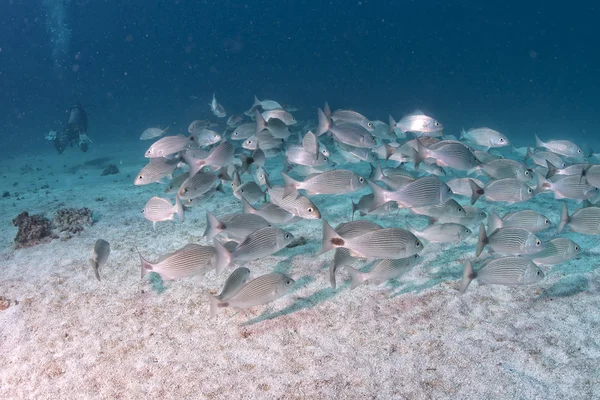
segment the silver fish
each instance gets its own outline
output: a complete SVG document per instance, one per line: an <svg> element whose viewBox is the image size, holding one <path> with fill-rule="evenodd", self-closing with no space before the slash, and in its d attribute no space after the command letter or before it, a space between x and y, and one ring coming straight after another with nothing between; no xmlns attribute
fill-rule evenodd
<svg viewBox="0 0 600 400"><path fill-rule="evenodd" d="M140 140L147 140L156 138L161 136L167 132L169 128L170 127L168 127L164 129L158 128L149 128L143 131L143 132L140 137Z"/></svg>
<svg viewBox="0 0 600 400"><path fill-rule="evenodd" d="M266 99L261 101L255 95L254 97L254 102L252 108L255 108L262 107L263 110L270 110L283 109L283 108L280 103L276 102L278 101L270 100Z"/></svg>
<svg viewBox="0 0 600 400"><path fill-rule="evenodd" d="M556 154L562 155L567 157L571 157L575 158L580 157L584 157L584 154L580 147L570 141L564 140L553 140L546 142L541 141L539 137L535 135L536 144L536 148L544 148Z"/></svg>
<svg viewBox="0 0 600 400"><path fill-rule="evenodd" d="M244 199L252 203L260 201L266 201L266 193L262 191L262 190L258 184L252 181L241 184L235 189L233 193L236 198L240 199Z"/></svg>
<svg viewBox="0 0 600 400"><path fill-rule="evenodd" d="M520 162L509 159L497 159L476 167L475 169L482 170L490 177L496 179L513 178L525 182L531 180L533 176L532 172L527 166ZM473 171L472 169L469 173Z"/></svg>
<svg viewBox="0 0 600 400"><path fill-rule="evenodd" d="M588 177L588 172L590 168L590 164L584 163L570 165L564 168L558 168L548 161L547 164L548 164L547 171L545 178L549 179L557 175L566 176L575 175Z"/></svg>
<svg viewBox="0 0 600 400"><path fill-rule="evenodd" d="M378 207L391 200L396 201L399 207L405 208L429 206L443 203L452 196L452 191L447 185L436 176L425 176L403 186L394 191L388 191L370 181L369 183L375 198L375 205Z"/></svg>
<svg viewBox="0 0 600 400"><path fill-rule="evenodd" d="M145 158L155 158L166 157L173 154L177 153L189 147L194 144L193 140L189 137L182 135L176 135L174 136L167 136L160 139L152 144L145 153Z"/></svg>
<svg viewBox="0 0 600 400"><path fill-rule="evenodd" d="M412 233L404 229L396 228L387 228L367 233L352 239L345 239L332 229L328 223L324 220L322 247L319 254L324 253L334 248L341 247L349 249L352 256L365 258L392 259L404 258L409 257L420 252L423 248L421 241L415 237Z"/></svg>
<svg viewBox="0 0 600 400"><path fill-rule="evenodd" d="M443 125L435 119L424 114L419 111L415 112L405 116L397 122L393 121L393 118L390 122L390 128L399 130L401 133L405 133L409 132L417 135L430 136L443 136Z"/></svg>
<svg viewBox="0 0 600 400"><path fill-rule="evenodd" d="M178 192L178 196L183 200L191 199L202 195L210 190L218 179L218 176L213 173L207 173L201 171L190 177L185 180L180 187Z"/></svg>
<svg viewBox="0 0 600 400"><path fill-rule="evenodd" d="M455 178L445 182L450 188L455 195L458 195L470 197L473 195L473 187L470 181L473 181L477 186L481 187L485 186L483 182L477 179L471 178Z"/></svg>
<svg viewBox="0 0 600 400"><path fill-rule="evenodd" d="M143 167L137 175L134 181L134 185L144 185L152 183L159 182L174 172L177 168L178 160L169 160L165 158L152 158L147 165Z"/></svg>
<svg viewBox="0 0 600 400"><path fill-rule="evenodd" d="M268 122L273 118L278 119L282 121L289 126L296 124L296 119L288 111L281 109L276 109L270 110L265 111L261 114L264 119Z"/></svg>
<svg viewBox="0 0 600 400"><path fill-rule="evenodd" d="M193 120L188 127L188 133L193 134L198 133L204 130L205 129L207 129L210 121L208 120Z"/></svg>
<svg viewBox="0 0 600 400"><path fill-rule="evenodd" d="M471 236L473 232L465 226L454 223L446 223L440 224L430 225L421 230L418 230L409 226L409 230L417 237L433 243L450 243L459 242Z"/></svg>
<svg viewBox="0 0 600 400"><path fill-rule="evenodd" d="M190 199L184 200L183 205L187 208L196 206L200 204L204 204L212 198L217 191L223 193L224 193L221 181L216 186L211 189L200 196Z"/></svg>
<svg viewBox="0 0 600 400"><path fill-rule="evenodd" d="M251 214L230 214L224 215L219 218L215 217L211 212L207 211L206 216L207 221L205 231L203 235L209 240L213 239L216 236L222 234L230 240L233 240L239 243L249 235L258 230L265 227L271 227L270 223L259 215Z"/></svg>
<svg viewBox="0 0 600 400"><path fill-rule="evenodd" d="M212 130L208 129L202 129L191 134L190 138L197 146L204 147L209 146L213 144L218 143L222 140L222 136L218 133Z"/></svg>
<svg viewBox="0 0 600 400"><path fill-rule="evenodd" d="M327 194L346 194L358 191L366 186L366 182L364 178L349 170L343 170L341 169L324 172L310 177L304 181L298 181L290 177L282 172L281 175L285 184L284 193L284 197L298 190L305 190L308 195Z"/></svg>
<svg viewBox="0 0 600 400"><path fill-rule="evenodd" d="M475 272L470 261L465 262L463 274L459 289L461 294L465 292L472 280L477 279L480 284L484 285L488 284L511 285L532 285L542 280L545 276L542 270L530 260L520 257L505 257L503 258L489 259L484 262L482 268Z"/></svg>
<svg viewBox="0 0 600 400"><path fill-rule="evenodd" d="M590 165L585 171L585 175L587 182L591 185L595 187L600 188L600 165Z"/></svg>
<svg viewBox="0 0 600 400"><path fill-rule="evenodd" d="M279 148L283 145L283 139L274 138L270 132L265 130L256 135L254 135L247 139L242 143L242 147L248 150L254 150L258 149L267 150Z"/></svg>
<svg viewBox="0 0 600 400"><path fill-rule="evenodd" d="M337 110L331 115L330 119L335 123L342 122L346 122L359 125L371 132L375 131L375 125L363 115L357 112L349 110Z"/></svg>
<svg viewBox="0 0 600 400"><path fill-rule="evenodd" d="M216 99L215 93L213 93L213 97L211 103L209 103L210 108L212 112L215 116L219 118L223 118L226 116L226 112L224 108Z"/></svg>
<svg viewBox="0 0 600 400"><path fill-rule="evenodd" d="M255 121L256 125L255 130L255 135L257 135L264 130L268 130L274 138L282 139L286 139L290 136L291 132L288 126L281 120L277 118L272 118L267 122L262 116L260 112L256 109Z"/></svg>
<svg viewBox="0 0 600 400"><path fill-rule="evenodd" d="M260 186L264 186L271 187L269 176L267 172L263 168L259 166L260 167L257 167L253 175L253 177L256 183Z"/></svg>
<svg viewBox="0 0 600 400"><path fill-rule="evenodd" d="M530 159L536 164L543 167L547 167L547 163L550 162L559 168L564 168L567 166L560 156L556 154L551 152L539 151L532 153L528 147L527 152L525 159Z"/></svg>
<svg viewBox="0 0 600 400"><path fill-rule="evenodd" d="M244 154L240 154L239 157L242 164L241 170L241 174L245 173L250 167L252 164L256 167L264 167L266 161L266 157L264 151L260 149L255 149L251 157Z"/></svg>
<svg viewBox="0 0 600 400"><path fill-rule="evenodd" d="M496 229L504 227L513 227L522 228L534 233L540 232L548 229L552 226L552 222L548 218L534 210L519 210L521 211L511 212L507 214L501 219L494 211L490 211L488 215L488 232L494 232Z"/></svg>
<svg viewBox="0 0 600 400"><path fill-rule="evenodd" d="M181 155L183 159L190 167L190 175L193 176L205 166L210 166L213 170L229 166L233 161L235 149L231 143L227 141L223 141L219 144L211 149L207 157L203 159L198 159L191 156L186 152Z"/></svg>
<svg viewBox="0 0 600 400"><path fill-rule="evenodd" d="M89 261L93 269L96 278L99 282L101 280L99 273L100 269L105 265L110 254L110 244L106 241L102 239L98 239L95 243L94 248L94 255Z"/></svg>
<svg viewBox="0 0 600 400"><path fill-rule="evenodd" d="M307 166L316 167L322 166L327 164L329 158L320 153L316 156L308 152L301 146L294 145L289 147L288 147L285 154L289 162L293 164L303 165Z"/></svg>
<svg viewBox="0 0 600 400"><path fill-rule="evenodd" d="M581 250L580 246L573 241L567 238L554 238L545 243L545 248L541 251L532 255L526 256L530 259L537 265L556 265L574 258L580 254Z"/></svg>
<svg viewBox="0 0 600 400"><path fill-rule="evenodd" d="M177 193L180 187L183 183L185 180L189 178L189 172L184 172L174 177L167 185L164 192L167 194L172 194Z"/></svg>
<svg viewBox="0 0 600 400"><path fill-rule="evenodd" d="M231 134L231 140L243 140L247 139L255 134L256 123L246 123L237 127Z"/></svg>
<svg viewBox="0 0 600 400"><path fill-rule="evenodd" d="M318 209L311 200L296 191L287 196L284 196L284 187L274 187L267 190L271 202L276 205L300 218L309 219L320 219L321 215Z"/></svg>
<svg viewBox="0 0 600 400"><path fill-rule="evenodd" d="M247 214L255 214L262 217L267 221L272 224L286 224L295 222L300 219L293 214L272 203L268 203L263 205L259 208L255 208L249 203L244 199L242 199L243 205L243 212Z"/></svg>
<svg viewBox="0 0 600 400"><path fill-rule="evenodd" d="M171 254L161 257L159 262L151 263L144 258L138 250L141 262L141 277L143 278L147 272L154 272L159 274L163 280L169 280L195 276L207 272L212 268L218 269L223 268L222 264L224 261L219 253L211 246L204 246L196 244L187 244L187 245Z"/></svg>
<svg viewBox="0 0 600 400"><path fill-rule="evenodd" d="M422 207L414 207L410 210L415 214L423 215L432 218L441 218L439 217L455 218L466 217L466 213L463 207L457 202L453 199L449 199L444 202L437 205Z"/></svg>
<svg viewBox="0 0 600 400"><path fill-rule="evenodd" d="M243 310L258 305L266 304L283 296L289 292L293 286L295 282L292 278L280 273L270 273L272 274L263 275L256 278L247 283L232 297L225 301L221 301L212 296L210 298L210 311L211 317L216 316L217 312L220 308L231 307L236 310Z"/></svg>
<svg viewBox="0 0 600 400"><path fill-rule="evenodd" d="M474 188L471 203L472 205L483 193L487 201L505 202L511 204L526 201L532 198L534 194L533 189L523 182L512 178L506 178L492 181L485 186L485 189L478 188Z"/></svg>
<svg viewBox="0 0 600 400"><path fill-rule="evenodd" d="M360 148L367 148L371 149L376 146L375 140L369 131L360 125L344 122L330 125L328 130L333 136L336 141L348 145Z"/></svg>
<svg viewBox="0 0 600 400"><path fill-rule="evenodd" d="M251 273L249 269L244 267L239 267L232 272L225 282L222 290L220 294L213 297L219 300L224 301L229 299L237 294L250 278Z"/></svg>
<svg viewBox="0 0 600 400"><path fill-rule="evenodd" d="M382 283L390 279L395 279L405 274L412 269L412 267L420 262L420 256L416 254L413 256L401 259L391 259L379 260L374 264L369 272L362 272L350 266L345 266L345 269L349 272L351 280L351 290L352 290L364 283L367 282L377 285Z"/></svg>
<svg viewBox="0 0 600 400"><path fill-rule="evenodd" d="M360 216L371 215L386 215L398 209L398 204L394 201L389 201L380 206L376 207L374 196L373 193L361 196L357 203L352 202L352 212L353 216L358 211Z"/></svg>
<svg viewBox="0 0 600 400"><path fill-rule="evenodd" d="M483 223L480 224L479 237L476 253L477 258L487 244L493 252L495 252L518 255L529 254L534 254L544 249L544 244L535 234L525 229L513 227L499 228L493 231L488 237Z"/></svg>
<svg viewBox="0 0 600 400"><path fill-rule="evenodd" d="M592 206L579 209L571 215L569 215L566 203L563 203L561 214L560 221L557 227L557 233L562 232L568 224L571 231L589 235L600 235L600 207Z"/></svg>
<svg viewBox="0 0 600 400"><path fill-rule="evenodd" d="M508 146L510 143L506 136L495 130L485 127L481 128L476 128L466 131L463 129L461 133L461 140L465 140L469 142L483 147L487 149Z"/></svg>
<svg viewBox="0 0 600 400"><path fill-rule="evenodd" d="M434 149L423 146L419 140L418 145L415 162L415 168L417 168L422 161L428 158L433 159L438 166L449 167L459 170L469 170L481 164L470 149L462 143L458 142L453 142L447 143Z"/></svg>
<svg viewBox="0 0 600 400"><path fill-rule="evenodd" d="M464 211L466 212L466 216L452 215L444 215L434 218L430 217L430 223L457 223L469 227L475 227L479 226L479 223L487 218L487 214L482 210L476 207L470 206L463 206Z"/></svg>
<svg viewBox="0 0 600 400"><path fill-rule="evenodd" d="M150 199L146 204L143 210L144 217L153 223L154 229L157 222L169 220L174 220L174 215L177 214L180 222L184 222L184 214L182 205L179 196L176 196L176 204L174 205L167 199L155 196Z"/></svg>
<svg viewBox="0 0 600 400"><path fill-rule="evenodd" d="M536 171L538 183L536 190L536 193L540 193L549 190L553 191L555 199L561 199L565 198L581 200L588 200L594 198L598 195L598 188L589 185L586 179L582 179L582 177L574 175L562 177L558 176L553 180L548 180Z"/></svg>
<svg viewBox="0 0 600 400"><path fill-rule="evenodd" d="M226 123L227 127L231 128L235 128L239 126L240 126L244 119L243 115L238 114L234 114L229 117Z"/></svg>

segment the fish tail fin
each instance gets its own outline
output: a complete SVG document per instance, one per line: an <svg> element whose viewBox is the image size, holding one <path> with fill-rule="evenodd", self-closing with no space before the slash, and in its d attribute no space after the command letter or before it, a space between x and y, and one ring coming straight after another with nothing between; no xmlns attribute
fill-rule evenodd
<svg viewBox="0 0 600 400"><path fill-rule="evenodd" d="M479 237L478 240L476 253L476 257L478 257L481 253L488 242L488 239L485 228L483 224L484 223L480 223Z"/></svg>
<svg viewBox="0 0 600 400"><path fill-rule="evenodd" d="M282 198L284 198L288 196L296 190L299 182L290 177L286 174L282 172L281 173L281 177L283 178L284 186L285 184Z"/></svg>
<svg viewBox="0 0 600 400"><path fill-rule="evenodd" d="M528 145L526 154L525 159L525 160L530 159L532 158L533 154L531 151L531 149Z"/></svg>
<svg viewBox="0 0 600 400"><path fill-rule="evenodd" d="M328 116L319 108L318 111L318 126L316 132L316 136L320 136L327 132L330 128L331 127L331 123Z"/></svg>
<svg viewBox="0 0 600 400"><path fill-rule="evenodd" d="M203 237L207 237L207 240L211 240L220 233L226 228L225 224L221 222L218 218L214 216L211 212L207 211L206 214L206 228Z"/></svg>
<svg viewBox="0 0 600 400"><path fill-rule="evenodd" d="M95 276L98 281L101 281L99 273L99 266L98 262L94 261L93 259L89 259L89 261L91 265L94 272Z"/></svg>
<svg viewBox="0 0 600 400"><path fill-rule="evenodd" d="M491 210L488 214L488 230L491 234L492 233L497 229L502 227L503 223L502 219L501 219L495 211Z"/></svg>
<svg viewBox="0 0 600 400"><path fill-rule="evenodd" d="M336 247L341 247L346 243L343 239L329 224L324 218L323 220L323 233L322 246L320 250L316 255L322 254Z"/></svg>
<svg viewBox="0 0 600 400"><path fill-rule="evenodd" d="M252 206L244 197L242 197L243 213L248 214L256 214L257 212L258 211L254 208Z"/></svg>
<svg viewBox="0 0 600 400"><path fill-rule="evenodd" d="M225 192L223 188L222 182L219 182L215 188L215 191L217 191L224 194Z"/></svg>
<svg viewBox="0 0 600 400"><path fill-rule="evenodd" d="M566 226L569 222L570 221L570 217L568 213L568 209L566 203L567 202L563 202L561 211L561 215L559 223L557 227L557 233L561 233Z"/></svg>
<svg viewBox="0 0 600 400"><path fill-rule="evenodd" d="M467 133L465 129L464 128L463 126L461 129L460 138L461 140L465 139Z"/></svg>
<svg viewBox="0 0 600 400"><path fill-rule="evenodd" d="M471 262L467 260L464 265L463 273L459 288L461 295L465 292L472 281L472 280L476 278L476 274L473 269Z"/></svg>
<svg viewBox="0 0 600 400"><path fill-rule="evenodd" d="M556 175L557 171L557 167L553 164L550 161L546 160L548 172L546 174L545 178L548 179L549 179Z"/></svg>
<svg viewBox="0 0 600 400"><path fill-rule="evenodd" d="M271 189L272 187L271 182L270 184L270 179L266 172L265 173L265 184L267 188L267 189ZM266 194L265 197L266 199Z"/></svg>
<svg viewBox="0 0 600 400"><path fill-rule="evenodd" d="M417 150L413 149L414 165L415 170L418 170L418 165L425 160L427 148L423 145L419 139L417 139Z"/></svg>
<svg viewBox="0 0 600 400"><path fill-rule="evenodd" d="M535 142L536 142L535 146L536 148L540 148L544 147L545 144L543 143L537 135L536 133L535 136Z"/></svg>
<svg viewBox="0 0 600 400"><path fill-rule="evenodd" d="M139 255L141 263L141 279L145 276L148 271L152 271L153 269L153 265L144 258L138 248L136 246L136 249Z"/></svg>
<svg viewBox="0 0 600 400"><path fill-rule="evenodd" d="M485 190L481 187L474 181L471 179L469 179L469 185L471 189L472 193L471 196L471 205L475 204L479 198L480 197L485 194Z"/></svg>
<svg viewBox="0 0 600 400"><path fill-rule="evenodd" d="M250 166L253 162L254 161L253 158L248 156L244 154L240 154L239 157L239 158L242 163L240 174L243 174L248 170Z"/></svg>
<svg viewBox="0 0 600 400"><path fill-rule="evenodd" d="M258 99L256 95L254 95L254 101L252 107L253 108L259 107L261 104L260 100Z"/></svg>
<svg viewBox="0 0 600 400"><path fill-rule="evenodd" d="M391 115L390 114L388 120L389 124L388 133L391 134L395 131L397 123Z"/></svg>
<svg viewBox="0 0 600 400"><path fill-rule="evenodd" d="M217 314L221 301L214 296L209 294L210 308L210 318L214 318Z"/></svg>
<svg viewBox="0 0 600 400"><path fill-rule="evenodd" d="M370 210L368 211L371 211L377 208L378 208L384 204L388 201L389 201L387 197L387 191L383 188L373 182L369 180L368 183L374 195L373 204Z"/></svg>
<svg viewBox="0 0 600 400"><path fill-rule="evenodd" d="M167 133L170 127L170 125L168 126L164 129L163 128L163 133Z"/></svg>
<svg viewBox="0 0 600 400"><path fill-rule="evenodd" d="M227 167L221 167L217 172L217 176L220 180L231 181L233 179L231 175L229 175Z"/></svg>
<svg viewBox="0 0 600 400"><path fill-rule="evenodd" d="M334 289L335 291L336 287L336 276L335 276L337 268L336 269L336 265L335 258L331 261L329 265L329 270L330 284L333 290Z"/></svg>
<svg viewBox="0 0 600 400"><path fill-rule="evenodd" d="M177 215L180 222L184 222L185 218L184 215L184 211L183 206L180 199L178 195L176 195L175 204L174 210Z"/></svg>
<svg viewBox="0 0 600 400"><path fill-rule="evenodd" d="M378 162L374 168L372 164L371 165L371 171L370 178L374 181L381 181L385 176L383 173L381 166Z"/></svg>
<svg viewBox="0 0 600 400"><path fill-rule="evenodd" d="M204 160L197 160L193 158L184 152L185 153L182 153L181 157L184 161L188 165L190 169L189 174L189 178L193 177L195 175L201 170L204 165Z"/></svg>
<svg viewBox="0 0 600 400"><path fill-rule="evenodd" d="M537 185L535 190L535 194L538 194L543 192L550 188L551 188L551 183L543 176L537 171L535 171L535 174L537 178Z"/></svg>
<svg viewBox="0 0 600 400"><path fill-rule="evenodd" d="M364 283L366 279L365 278L365 274L355 268L354 268L350 266L343 267L347 270L350 276L350 281L351 279L350 286L351 290L352 290Z"/></svg>
<svg viewBox="0 0 600 400"><path fill-rule="evenodd" d="M219 274L225 270L231 261L231 253L217 240L213 240L213 246L215 250L216 255L215 264L216 273Z"/></svg>
<svg viewBox="0 0 600 400"><path fill-rule="evenodd" d="M326 103L325 101L323 111L324 115L328 118L330 118L332 113L330 107L327 101ZM319 136L318 134L317 136Z"/></svg>
<svg viewBox="0 0 600 400"><path fill-rule="evenodd" d="M267 122L262 115L258 110L255 110L256 125L255 134L256 135L257 135L261 132L267 128Z"/></svg>

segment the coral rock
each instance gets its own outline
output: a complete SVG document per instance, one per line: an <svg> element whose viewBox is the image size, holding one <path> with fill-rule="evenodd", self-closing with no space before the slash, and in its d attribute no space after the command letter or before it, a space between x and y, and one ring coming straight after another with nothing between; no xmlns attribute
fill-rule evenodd
<svg viewBox="0 0 600 400"><path fill-rule="evenodd" d="M25 247L29 247L51 239L52 237L51 222L41 214L31 216L26 212L22 212L12 221L14 225L18 227L18 231L14 241L17 248Z"/></svg>
<svg viewBox="0 0 600 400"><path fill-rule="evenodd" d="M113 164L108 164L104 169L101 175L102 176L118 174L119 172L119 170L117 166Z"/></svg>
<svg viewBox="0 0 600 400"><path fill-rule="evenodd" d="M85 226L89 226L93 224L92 211L87 208L76 209L72 208L65 209L57 210L56 216L52 221L55 228L59 233L62 240L65 240L82 231L83 231Z"/></svg>

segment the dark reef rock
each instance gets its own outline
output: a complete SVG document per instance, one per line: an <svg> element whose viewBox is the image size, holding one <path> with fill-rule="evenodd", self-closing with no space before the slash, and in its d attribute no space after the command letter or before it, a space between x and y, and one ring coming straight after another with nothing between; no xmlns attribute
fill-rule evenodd
<svg viewBox="0 0 600 400"><path fill-rule="evenodd" d="M10 196L10 192L6 191L4 191L2 195L2 198L9 198Z"/></svg>
<svg viewBox="0 0 600 400"><path fill-rule="evenodd" d="M119 173L119 170L117 166L113 164L108 164L104 169L101 175L102 176L110 175L114 175Z"/></svg>
<svg viewBox="0 0 600 400"><path fill-rule="evenodd" d="M59 234L62 241L70 238L74 235L84 230L85 226L89 226L93 224L92 211L87 208L76 209L72 208L58 210L55 217L52 222Z"/></svg>
<svg viewBox="0 0 600 400"><path fill-rule="evenodd" d="M52 236L51 222L41 214L31 216L26 212L22 212L12 221L14 225L18 227L18 232L15 238L15 244L17 248L28 247L47 241L51 240Z"/></svg>

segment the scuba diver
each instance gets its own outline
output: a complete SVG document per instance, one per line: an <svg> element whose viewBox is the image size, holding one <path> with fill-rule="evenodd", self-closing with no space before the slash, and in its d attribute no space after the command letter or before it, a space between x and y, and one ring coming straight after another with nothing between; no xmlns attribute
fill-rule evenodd
<svg viewBox="0 0 600 400"><path fill-rule="evenodd" d="M70 108L69 112L69 116L66 127L62 130L58 131L50 131L48 135L45 138L54 142L55 147L58 153L62 154L66 147L76 144L83 152L87 152L91 143L90 139L87 135L88 121L87 114L83 107L79 102Z"/></svg>

